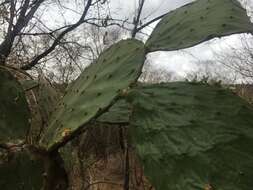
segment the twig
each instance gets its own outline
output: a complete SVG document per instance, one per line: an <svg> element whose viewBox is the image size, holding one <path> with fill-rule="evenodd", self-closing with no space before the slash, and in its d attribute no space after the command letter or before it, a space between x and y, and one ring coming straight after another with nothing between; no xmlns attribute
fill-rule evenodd
<svg viewBox="0 0 253 190"><path fill-rule="evenodd" d="M134 26L134 28L132 32L132 38L136 38L135 37L138 31L137 30L138 25L140 20L140 18L142 11L145 1L146 0L140 0L140 4L138 9L137 16L134 20L134 24L133 22Z"/></svg>

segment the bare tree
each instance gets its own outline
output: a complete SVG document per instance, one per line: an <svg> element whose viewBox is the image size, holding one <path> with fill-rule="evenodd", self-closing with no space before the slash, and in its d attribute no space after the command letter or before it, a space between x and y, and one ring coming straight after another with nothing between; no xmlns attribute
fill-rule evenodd
<svg viewBox="0 0 253 190"><path fill-rule="evenodd" d="M13 0L9 0L11 1L5 1L1 2L2 9L7 11L8 12L8 16L4 18L3 19L8 26L7 29L3 42L0 45L0 64L4 66L6 59L9 55L15 39L26 26L33 17L38 9L44 1L45 0L41 0L35 1L25 0L20 2Z"/></svg>
<svg viewBox="0 0 253 190"><path fill-rule="evenodd" d="M0 39L0 65L8 65L25 70L36 70L43 71L46 76L57 82L64 83L68 83L76 77L88 65L94 61L103 50L124 37L129 36L135 37L137 33L142 33L142 29L162 18L163 15L153 19L144 24L141 17L145 0L138 0L139 6L136 11L135 18L117 19L112 17L109 7L109 0L78 0L71 2L64 0L59 1L47 0L0 0L0 7L1 12L0 17L1 26L0 28L1 34ZM59 18L57 21L50 21L48 14L51 12ZM69 13L73 14L73 19L67 19L66 17Z"/></svg>
<svg viewBox="0 0 253 190"><path fill-rule="evenodd" d="M191 81L195 81L200 82L198 81L209 83L216 83L230 85L235 83L238 82L238 78L239 78L238 74L231 69L226 67L224 67L224 65L220 63L215 60L198 60L200 61L196 61L196 65L198 65L198 66L197 70L187 74L188 75L184 78L187 80Z"/></svg>
<svg viewBox="0 0 253 190"><path fill-rule="evenodd" d="M147 83L154 83L169 82L175 80L176 80L175 75L175 73L164 70L166 69L157 68L153 65L152 64L149 60L147 60L144 66L141 77L139 79L140 82Z"/></svg>
<svg viewBox="0 0 253 190"><path fill-rule="evenodd" d="M99 16L93 15L93 10L97 10L104 6L107 0L86 0L74 1L81 3L81 1L84 9L80 12L71 9L73 11L78 15L80 15L78 20L74 23L66 23L62 26L52 29L48 25L43 19L45 12L50 6L54 7L56 3L52 1L46 0L30 1L32 0L20 1L15 0L11 1L3 1L0 5L2 11L1 18L2 23L4 23L1 29L4 30L3 42L0 45L0 55L1 65L10 64L9 60L13 60L10 55L18 57L19 60L24 57L26 58L19 61L21 69L28 70L39 64L44 62L49 59L48 56L58 48L67 52L70 56L69 47L71 43L72 48L75 47L78 49L82 48L90 51L93 49L85 45L81 45L77 40L71 41L69 39L70 34L79 28L82 24L94 24L96 21L99 22L106 19L100 13ZM59 6L65 11L70 9L64 5L62 1L57 1ZM62 18L64 19L64 14Z"/></svg>
<svg viewBox="0 0 253 190"><path fill-rule="evenodd" d="M253 40L252 36L244 35L245 36L241 36L240 40L236 47L232 46L228 46L228 47L222 50L222 52L215 52L215 57L216 61L237 73L238 73L245 82L248 81L252 81L253 77Z"/></svg>

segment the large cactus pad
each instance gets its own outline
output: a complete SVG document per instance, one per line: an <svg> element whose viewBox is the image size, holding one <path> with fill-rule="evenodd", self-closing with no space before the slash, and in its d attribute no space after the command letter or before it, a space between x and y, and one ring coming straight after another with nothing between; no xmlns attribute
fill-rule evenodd
<svg viewBox="0 0 253 190"><path fill-rule="evenodd" d="M220 37L236 33L253 32L253 27L251 22L246 13L246 10L242 8L239 2L235 0L198 0L194 2L170 12L163 18L153 32L146 45L149 52L163 50L168 51L181 49L193 46L216 37Z"/></svg>
<svg viewBox="0 0 253 190"><path fill-rule="evenodd" d="M77 133L79 133L85 125L100 115L111 106L124 89L128 88L131 84L136 82L141 72L145 57L144 46L142 42L135 40L123 40L112 46L103 52L96 62L91 64L80 76L68 90L67 94L64 97L55 113L51 118L49 126L46 130L43 138L41 144L48 149L54 149L65 143Z"/></svg>
<svg viewBox="0 0 253 190"><path fill-rule="evenodd" d="M121 125L122 124L126 124L129 122L129 118L130 108L127 103L126 103L124 99L120 99L122 100L119 100L105 113L98 118L97 121L102 123L109 124L117 124Z"/></svg>
<svg viewBox="0 0 253 190"><path fill-rule="evenodd" d="M22 86L25 91L28 91L39 86L38 81L30 79L31 80L24 80L20 81L20 82Z"/></svg>
<svg viewBox="0 0 253 190"><path fill-rule="evenodd" d="M0 144L9 142L16 143L17 141L25 139L25 137L28 131L30 126L29 122L30 114L27 102L26 101L25 94L22 87L12 75L10 72L5 69L0 67L0 94L1 92L0 101Z"/></svg>
<svg viewBox="0 0 253 190"><path fill-rule="evenodd" d="M40 75L38 82L38 88L34 89L36 96L40 112L41 115L45 124L48 124L48 122L52 114L56 107L61 95L56 89L56 88L52 86L48 80L46 79L44 75Z"/></svg>
<svg viewBox="0 0 253 190"><path fill-rule="evenodd" d="M202 84L182 83L177 82L165 84L142 86L132 90L128 96L128 101L133 105L133 114L130 121L131 126L130 131L137 152L143 163L145 172L157 190L180 190L178 189L197 190L211 189L218 190L250 190L253 185L253 118L253 108L243 100L230 92L219 87L210 86Z"/></svg>
<svg viewBox="0 0 253 190"><path fill-rule="evenodd" d="M39 190L42 188L43 182L43 163L39 161L31 159L30 155L29 154L26 150L19 152L11 153L11 155L7 155L7 153L3 151L0 150L0 189L3 190Z"/></svg>

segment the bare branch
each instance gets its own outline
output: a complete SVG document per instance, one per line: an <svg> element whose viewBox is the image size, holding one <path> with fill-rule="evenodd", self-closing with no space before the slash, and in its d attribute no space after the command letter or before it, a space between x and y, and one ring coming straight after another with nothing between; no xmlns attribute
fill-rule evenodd
<svg viewBox="0 0 253 190"><path fill-rule="evenodd" d="M85 18L87 14L89 9L90 9L92 2L92 0L88 0L86 4L85 8L81 17L76 23L72 25L68 28L63 31L55 40L51 46L51 47L47 49L47 50L40 54L36 57L29 63L28 64L21 67L21 69L25 70L29 70L30 69L39 63L39 61L52 52L57 46L63 37L68 33L72 31L85 22L84 18Z"/></svg>
<svg viewBox="0 0 253 190"><path fill-rule="evenodd" d="M23 5L21 7L20 13L15 25L13 26L14 15L13 10L15 6L11 0L11 10L8 31L6 36L4 40L0 45L0 65L4 65L6 61L6 59L11 52L11 49L13 45L15 38L19 33L29 22L32 18L39 7L45 0L38 0L32 3L33 6L31 7L29 12L27 13L28 10L30 6L30 0L25 0Z"/></svg>
<svg viewBox="0 0 253 190"><path fill-rule="evenodd" d="M136 32L139 32L140 31L151 24L161 19L166 15L167 15L167 13L162 15L161 15L149 21L136 29Z"/></svg>
<svg viewBox="0 0 253 190"><path fill-rule="evenodd" d="M132 38L136 38L135 37L137 33L137 28L139 24L140 20L140 18L143 8L145 1L146 0L140 0L139 3L139 7L137 12L137 16L138 17L134 18L133 25L134 23L134 28L132 32Z"/></svg>

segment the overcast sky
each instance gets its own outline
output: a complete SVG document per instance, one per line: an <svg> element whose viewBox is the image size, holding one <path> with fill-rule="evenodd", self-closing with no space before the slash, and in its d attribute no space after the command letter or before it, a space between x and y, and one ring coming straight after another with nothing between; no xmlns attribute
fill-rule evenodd
<svg viewBox="0 0 253 190"><path fill-rule="evenodd" d="M164 69L175 72L178 75L183 77L192 72L197 70L198 68L195 61L213 59L213 51L217 52L221 52L229 46L238 47L240 35L234 35L220 39L215 39L191 48L186 49L182 51L160 52L153 53L148 57L152 60L152 64ZM194 0L147 0L143 10L142 19L145 19L149 20L176 8L193 1ZM130 17L134 15L134 11L137 6L137 0L111 0L110 6L113 14L117 17L122 18L126 18ZM153 30L151 28L147 28L145 32L149 33Z"/></svg>
<svg viewBox="0 0 253 190"><path fill-rule="evenodd" d="M234 35L220 39L215 39L191 48L185 49L182 51L160 52L156 52L149 55L148 57L152 62L155 67L160 68L176 73L177 76L183 77L192 72L198 70L197 61L204 60L208 60L213 59L213 51L217 52L221 52L229 46L238 47L240 43L240 35ZM168 12L193 1L194 0L146 0L141 18L144 23L149 20L163 14ZM110 0L109 9L113 18L123 19L128 18L132 19L134 15L137 5L138 0ZM57 16L53 16L48 14L48 18L54 27L58 27L63 24L57 20L51 20L53 19L62 18ZM73 15L73 12L69 14L62 14L66 18L70 18L68 22L72 23L80 17L80 15ZM150 27L146 27L144 32L150 34L156 23ZM253 10L253 0L247 0L251 5ZM81 6L76 8L83 9ZM74 5L70 1L70 5Z"/></svg>

